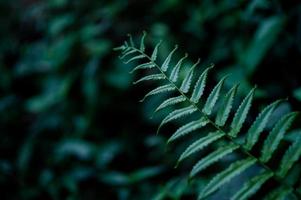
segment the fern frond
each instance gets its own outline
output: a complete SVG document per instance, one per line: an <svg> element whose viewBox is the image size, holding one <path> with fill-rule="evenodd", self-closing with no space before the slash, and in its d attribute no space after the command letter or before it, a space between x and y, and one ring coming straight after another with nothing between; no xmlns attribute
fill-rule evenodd
<svg viewBox="0 0 301 200"><path fill-rule="evenodd" d="M162 40L160 40L155 47L151 56L151 61L154 62L156 61L158 52L158 48L159 48L162 42Z"/></svg>
<svg viewBox="0 0 301 200"><path fill-rule="evenodd" d="M229 134L232 137L236 137L243 125L243 123L244 123L251 106L254 94L256 87L254 87L248 94L242 102L239 107L235 114L235 115L231 124L231 130Z"/></svg>
<svg viewBox="0 0 301 200"><path fill-rule="evenodd" d="M133 61L138 60L145 58L145 55L138 55L134 57L133 57L126 61L125 60L125 64L127 64Z"/></svg>
<svg viewBox="0 0 301 200"><path fill-rule="evenodd" d="M180 88L180 89L183 93L187 93L188 92L190 88L193 75L195 67L199 64L200 60L199 58L198 60L190 69L190 70L184 79Z"/></svg>
<svg viewBox="0 0 301 200"><path fill-rule="evenodd" d="M165 84L167 85L160 86L152 90L148 93L146 94L142 100L139 101L142 102L147 98L147 97L161 93L163 93L173 91L176 89L174 85L170 84Z"/></svg>
<svg viewBox="0 0 301 200"><path fill-rule="evenodd" d="M263 110L258 116L255 121L250 128L247 133L247 135L244 147L248 150L251 150L254 145L258 140L260 134L264 129L269 119L273 112L276 107L282 100L278 100L264 108Z"/></svg>
<svg viewBox="0 0 301 200"><path fill-rule="evenodd" d="M177 82L179 74L180 69L184 60L188 57L188 54L187 53L184 55L185 56L180 59L172 70L172 71L169 77L172 82Z"/></svg>
<svg viewBox="0 0 301 200"><path fill-rule="evenodd" d="M122 55L121 57L120 55L120 59L124 59L125 57L131 55L129 54L137 53L137 50L135 49L127 49Z"/></svg>
<svg viewBox="0 0 301 200"><path fill-rule="evenodd" d="M261 174L254 177L245 184L242 189L241 189L230 199L233 200L245 200L249 198L252 195L257 192L266 181L274 175L270 172L265 172Z"/></svg>
<svg viewBox="0 0 301 200"><path fill-rule="evenodd" d="M206 84L206 80L208 75L209 70L213 68L213 64L211 67L209 67L205 70L204 71L201 75L196 83L192 94L190 100L194 103L198 103L199 100L203 94L204 89Z"/></svg>
<svg viewBox="0 0 301 200"><path fill-rule="evenodd" d="M214 88L207 99L203 109L202 111L207 115L210 115L213 109L213 108L217 101L219 97L221 89L223 85L225 80L228 76L226 76L222 78L219 82Z"/></svg>
<svg viewBox="0 0 301 200"><path fill-rule="evenodd" d="M144 81L155 80L160 80L165 79L165 76L162 74L152 74L141 78L138 80L133 82L133 84L137 84Z"/></svg>
<svg viewBox="0 0 301 200"><path fill-rule="evenodd" d="M156 108L155 112L156 112L166 107L180 103L185 101L187 99L181 95L180 96L174 97L172 97L168 99L163 102Z"/></svg>
<svg viewBox="0 0 301 200"><path fill-rule="evenodd" d="M182 117L186 116L193 113L197 111L197 108L195 106L191 105L192 106L189 106L179 109L176 110L167 115L162 121L158 129L158 132L160 128L165 124L171 121L179 118Z"/></svg>
<svg viewBox="0 0 301 200"><path fill-rule="evenodd" d="M219 139L225 135L224 133L220 131L215 131L217 132L212 132L210 133L206 136L199 139L190 145L181 155L178 161L178 163L180 162L192 154L203 149L203 148L207 146L213 142Z"/></svg>
<svg viewBox="0 0 301 200"><path fill-rule="evenodd" d="M127 34L127 35L129 38L130 45L133 47L135 47L135 45L133 41L133 38L131 34Z"/></svg>
<svg viewBox="0 0 301 200"><path fill-rule="evenodd" d="M140 69L149 69L154 68L157 66L151 62L147 62L149 63L144 63L137 66L132 70L129 72L132 73Z"/></svg>
<svg viewBox="0 0 301 200"><path fill-rule="evenodd" d="M224 147L222 147L218 149L206 156L196 163L190 173L190 178L194 176L198 173L205 169L214 163L221 159L227 155L231 153L235 150L239 148L239 146L235 144L231 144Z"/></svg>
<svg viewBox="0 0 301 200"><path fill-rule="evenodd" d="M177 139L186 135L191 132L201 128L207 125L209 122L206 118L202 117L201 119L190 122L189 123L182 126L168 139L167 143L169 143Z"/></svg>
<svg viewBox="0 0 301 200"><path fill-rule="evenodd" d="M274 152L278 146L280 142L284 136L285 133L291 125L294 120L298 114L297 112L292 112L282 117L276 124L265 141L264 144L262 151L262 153L260 159L263 162L267 162L272 156Z"/></svg>
<svg viewBox="0 0 301 200"><path fill-rule="evenodd" d="M167 82L147 93L143 99L153 95L169 92L177 92L178 95L166 99L156 108L155 112L172 105L177 105L179 108L172 111L162 120L157 132L159 132L160 128L167 123L187 116L197 112L199 116L191 116L193 119L182 126L175 131L168 140L167 143L172 142L184 136L205 126L214 129L193 142L187 148L180 156L178 163L189 157L193 154L203 149L212 143L218 140L222 140L223 147L217 142L218 148L199 160L194 166L190 173L190 178L194 176L214 163L237 150L242 154L246 156L246 160L236 161L224 170L214 176L200 194L198 198L205 198L214 192L234 177L238 175L256 163L259 166L264 169L264 173L250 179L233 197L233 199L246 199L256 192L259 188L263 187L265 182L272 179L278 182L280 187L265 198L268 199L283 199L288 193L297 194L292 184L290 186L285 180L289 171L292 167L299 159L301 155L301 136L294 141L286 151L276 171L274 166L270 167L268 162L280 145L285 133L290 127L297 114L295 111L284 116L276 123L263 143L260 156L253 155L251 150L257 142L269 121L273 112L282 100L278 100L264 108L257 117L248 130L246 134L240 133L251 107L255 92L256 86L248 93L234 113L230 127L230 131L225 131L228 127L227 121L231 113L235 96L238 89L238 85L234 85L226 94L222 99L221 95L226 77L222 78L217 84L209 93L208 97L201 99L205 90L208 73L214 67L212 65L204 70L195 83L193 83L194 69L199 63L199 60L192 66L179 87L175 84L178 80L182 64L189 54L186 54L178 60L174 67L171 65L174 53L178 48L177 46L170 52L161 65L157 62L158 52L162 41L158 42L150 56L145 53L145 47L144 42L146 33L141 37L140 48L135 47L131 35L128 43L125 41L123 45L114 49L121 51L121 57L126 63L138 60L142 62L131 71L132 72L142 69L158 69L156 73L151 70L151 74L143 77L134 83L151 80L162 80ZM236 138L239 132L246 142L243 146ZM218 101L222 102L220 107L216 109L217 113L213 113L213 109ZM194 88L190 97L187 94L192 86ZM170 76L166 73L170 67L171 69ZM204 105L198 105L200 101L205 102ZM214 122L211 118L215 118Z"/></svg>
<svg viewBox="0 0 301 200"><path fill-rule="evenodd" d="M281 161L280 167L277 172L277 175L280 177L284 177L292 166L298 160L301 155L301 135L299 135L299 136L296 140L288 149L284 155Z"/></svg>
<svg viewBox="0 0 301 200"><path fill-rule="evenodd" d="M215 124L216 123L219 127L224 126L229 116L230 112L232 108L233 100L234 102L234 97L237 91L237 89L239 85L238 84L234 86L233 86L226 95L223 102L222 106L220 107L216 116Z"/></svg>
<svg viewBox="0 0 301 200"><path fill-rule="evenodd" d="M161 70L164 72L166 72L169 66L171 59L171 58L174 53L178 48L178 45L175 46L175 47L169 54L163 63L161 67Z"/></svg>
<svg viewBox="0 0 301 200"><path fill-rule="evenodd" d="M221 187L224 184L228 182L233 178L241 173L256 163L256 159L252 158L248 158L243 160L237 161L229 166L229 167L215 176L206 186L202 191L200 194L198 199L203 199L211 194Z"/></svg>
<svg viewBox="0 0 301 200"><path fill-rule="evenodd" d="M147 35L146 31L143 31L143 34L141 38L140 45L140 49L139 47L140 51L144 52L145 50L145 43L144 43L146 35Z"/></svg>

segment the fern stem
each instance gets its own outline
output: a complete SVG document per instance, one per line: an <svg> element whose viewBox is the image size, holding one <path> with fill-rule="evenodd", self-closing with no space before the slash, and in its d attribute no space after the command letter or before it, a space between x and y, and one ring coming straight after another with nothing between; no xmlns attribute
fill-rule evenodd
<svg viewBox="0 0 301 200"><path fill-rule="evenodd" d="M210 124L218 130L224 133L226 138L231 142L238 146L241 152L251 158L255 159L257 163L263 167L263 168L271 173L272 173L274 180L287 187L292 188L294 192L295 190L294 188L283 181L283 178L279 177L274 171L274 170L260 160L260 159L253 155L247 150L239 143L234 140L235 139L226 133L228 132L225 131L211 120L209 116L202 111L197 104L191 101L189 97L181 91L179 87L172 81L170 79L157 63L152 60L150 56L149 56L139 49L136 48L132 46L127 47L132 49L135 50L146 58L152 63L153 63L160 72L162 74L163 74L165 79L176 88L177 91L193 106L200 112L202 116L206 118Z"/></svg>

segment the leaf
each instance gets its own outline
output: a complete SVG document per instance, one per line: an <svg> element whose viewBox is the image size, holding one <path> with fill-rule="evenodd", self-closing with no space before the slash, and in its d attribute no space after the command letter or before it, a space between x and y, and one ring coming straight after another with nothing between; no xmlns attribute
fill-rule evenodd
<svg viewBox="0 0 301 200"><path fill-rule="evenodd" d="M156 61L157 57L158 49L162 42L162 40L160 40L155 47L151 56L151 61L154 61L152 62Z"/></svg>
<svg viewBox="0 0 301 200"><path fill-rule="evenodd" d="M206 80L208 75L209 70L213 68L213 64L212 66L207 68L201 75L195 85L192 95L190 99L192 102L197 103L199 102L199 100L203 94L204 89L206 84Z"/></svg>
<svg viewBox="0 0 301 200"><path fill-rule="evenodd" d="M234 144L231 144L226 146L218 149L206 156L196 163L190 173L190 178L194 176L198 173L205 169L214 163L221 159L227 155L231 153L238 148L239 148L239 146Z"/></svg>
<svg viewBox="0 0 301 200"><path fill-rule="evenodd" d="M269 160L272 156L274 152L277 148L280 142L284 136L285 132L287 131L298 114L297 112L292 112L282 117L276 124L265 141L264 144L261 154L260 160L263 162L268 162Z"/></svg>
<svg viewBox="0 0 301 200"><path fill-rule="evenodd" d="M293 94L294 98L295 98L299 101L301 101L301 87L298 88L293 91Z"/></svg>
<svg viewBox="0 0 301 200"><path fill-rule="evenodd" d="M260 134L264 129L268 121L274 110L281 101L284 101L282 100L278 100L265 107L257 117L255 121L251 126L247 133L246 141L244 146L247 150L251 150L258 140Z"/></svg>
<svg viewBox="0 0 301 200"><path fill-rule="evenodd" d="M206 186L202 191L200 194L198 199L203 199L211 194L221 187L223 185L228 182L233 178L241 173L245 170L250 167L256 163L256 159L254 158L248 158L243 160L237 161L229 166L229 167L215 176Z"/></svg>
<svg viewBox="0 0 301 200"><path fill-rule="evenodd" d="M156 67L156 65L154 63L150 62L148 63L144 63L137 66L129 73L132 73L137 70L142 69L150 69Z"/></svg>
<svg viewBox="0 0 301 200"><path fill-rule="evenodd" d="M284 177L293 165L299 158L301 155L301 134L296 140L288 149L285 153L281 161L280 167L277 172L277 175L280 177Z"/></svg>
<svg viewBox="0 0 301 200"><path fill-rule="evenodd" d="M124 45L122 45L120 46L115 47L114 46L113 51L124 51L128 48Z"/></svg>
<svg viewBox="0 0 301 200"><path fill-rule="evenodd" d="M153 95L166 92L172 91L176 89L174 85L172 84L168 84L166 85L160 86L152 90L148 93L146 94L142 100L139 101L142 102L148 97L152 95Z"/></svg>
<svg viewBox="0 0 301 200"><path fill-rule="evenodd" d="M118 186L122 186L129 185L131 183L129 178L128 175L125 174L117 171L107 171L107 172L102 174L100 178L101 178L101 181L108 185L115 187Z"/></svg>
<svg viewBox="0 0 301 200"><path fill-rule="evenodd" d="M265 197L264 200L284 200L287 195L293 191L291 190L293 189L284 187L280 187L274 190Z"/></svg>
<svg viewBox="0 0 301 200"><path fill-rule="evenodd" d="M164 72L166 72L169 66L170 61L172 56L177 49L178 47L178 45L175 46L175 47L169 54L163 63L161 67L161 70Z"/></svg>
<svg viewBox="0 0 301 200"><path fill-rule="evenodd" d="M144 30L143 33L143 34L141 38L140 45L140 51L144 52L145 50L145 43L144 45L145 38L147 34Z"/></svg>
<svg viewBox="0 0 301 200"><path fill-rule="evenodd" d="M154 166L150 167L146 167L133 172L129 174L129 178L131 183L136 183L142 181L144 181L153 177L157 176L163 172L164 168L161 166Z"/></svg>
<svg viewBox="0 0 301 200"><path fill-rule="evenodd" d="M229 114L232 108L233 100L234 102L234 97L236 93L238 86L238 84L236 85L230 89L230 90L226 95L224 99L223 103L219 109L216 118L215 123L219 126L224 126L229 116Z"/></svg>
<svg viewBox="0 0 301 200"><path fill-rule="evenodd" d="M165 124L171 121L187 115L194 113L196 110L197 112L197 108L192 105L190 106L175 110L166 116L162 121L159 127L158 128L157 132L159 132L160 128Z"/></svg>
<svg viewBox="0 0 301 200"><path fill-rule="evenodd" d="M207 115L210 115L212 111L215 104L219 97L221 89L225 80L228 77L226 76L222 78L214 88L211 92L209 96L206 101L206 102L202 111Z"/></svg>
<svg viewBox="0 0 301 200"><path fill-rule="evenodd" d="M206 136L199 139L190 145L181 155L178 161L178 163L180 162L191 155L192 154L203 149L203 148L207 146L213 142L219 139L225 135L224 133L220 131L215 131L217 132L212 132L210 133Z"/></svg>
<svg viewBox="0 0 301 200"><path fill-rule="evenodd" d="M135 47L135 45L133 41L132 35L131 34L127 34L127 35L129 38L129 40L131 47Z"/></svg>
<svg viewBox="0 0 301 200"><path fill-rule="evenodd" d="M134 57L133 57L124 63L127 64L135 60L137 60L145 58L145 55L138 55Z"/></svg>
<svg viewBox="0 0 301 200"><path fill-rule="evenodd" d="M201 118L201 119L194 121L188 123L182 126L168 139L167 143L169 143L177 139L186 135L191 132L201 128L208 124L209 121L205 118Z"/></svg>
<svg viewBox="0 0 301 200"><path fill-rule="evenodd" d="M135 84L139 83L143 81L154 80L160 80L165 79L165 75L163 74L154 74L150 75L143 77L138 80L132 83Z"/></svg>
<svg viewBox="0 0 301 200"><path fill-rule="evenodd" d="M284 26L284 17L280 15L278 15L262 20L262 22L255 34L253 39L244 55L243 62L243 63L246 68L249 75L252 74L258 65L264 57L266 53L276 40L279 34L283 28Z"/></svg>
<svg viewBox="0 0 301 200"><path fill-rule="evenodd" d="M261 174L254 177L246 183L244 184L243 188L238 191L231 199L232 200L244 200L249 199L250 196L256 193L267 180L273 176L273 173L271 172L265 172Z"/></svg>
<svg viewBox="0 0 301 200"><path fill-rule="evenodd" d="M199 58L196 63L190 68L190 70L183 81L181 86L180 89L183 93L187 93L188 92L190 88L193 75L194 71L194 68L199 64L200 60Z"/></svg>
<svg viewBox="0 0 301 200"><path fill-rule="evenodd" d="M187 99L184 96L180 95L181 96L173 97L172 97L166 100L157 107L155 111L156 112L168 106L174 105L181 102L183 102Z"/></svg>
<svg viewBox="0 0 301 200"><path fill-rule="evenodd" d="M136 52L138 51L135 49L128 48L125 52L124 50L124 54L123 52L122 56L120 56L120 59L123 59L127 56Z"/></svg>
<svg viewBox="0 0 301 200"><path fill-rule="evenodd" d="M245 120L250 109L254 94L256 87L254 87L248 94L242 102L239 107L235 114L235 115L231 124L231 130L229 134L229 136L234 137L236 137L242 127Z"/></svg>
<svg viewBox="0 0 301 200"><path fill-rule="evenodd" d="M182 63L188 56L187 52L177 63L174 68L173 68L169 78L172 82L176 82L178 78L179 70L180 72L180 68L182 65Z"/></svg>

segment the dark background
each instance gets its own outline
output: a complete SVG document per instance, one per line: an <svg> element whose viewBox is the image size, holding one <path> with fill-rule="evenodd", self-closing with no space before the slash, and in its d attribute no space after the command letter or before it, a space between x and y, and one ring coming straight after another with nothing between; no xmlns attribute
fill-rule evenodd
<svg viewBox="0 0 301 200"><path fill-rule="evenodd" d="M301 82L299 70L301 66L301 4L296 0L281 1L259 0L248 1L238 0L204 0L200 1L162 0L112 0L108 1L90 0L26 0L4 1L0 0L0 7L0 159L0 199L153 199L193 199L196 192L206 179L200 179L187 187L186 177L191 164L185 164L177 169L173 169L178 153L176 149L165 145L167 134L155 135L160 116L150 119L152 111L159 102L159 98L153 98L142 104L137 103L147 90L147 86L137 87L131 84L137 77L129 72L132 65L124 65L112 50L126 39L126 33L132 33L135 38L140 37L144 29L148 32L147 44L149 48L161 39L165 40L161 49L163 57L172 49L174 44L179 44L181 53L188 52L190 63L201 57L203 68L214 61L216 67L211 79L217 80L226 73L232 73L228 85L239 81L241 85L239 95L244 96L256 83L259 88L257 93L255 107L279 98L289 97L289 102L286 106L293 110L300 110L301 92Z"/></svg>

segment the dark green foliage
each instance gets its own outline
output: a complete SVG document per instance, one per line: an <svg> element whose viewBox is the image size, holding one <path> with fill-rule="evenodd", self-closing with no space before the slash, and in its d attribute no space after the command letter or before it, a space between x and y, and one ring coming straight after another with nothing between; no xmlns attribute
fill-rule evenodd
<svg viewBox="0 0 301 200"><path fill-rule="evenodd" d="M300 133L296 123L286 130L275 127L276 119L283 119L280 124L289 124L294 115L291 111L301 109L301 80L298 72L300 65L301 5L299 1L262 0L246 1L224 0L28 0L0 0L0 10L0 175L1 199L80 199L129 200L161 199L165 200L194 199L214 174L228 167L230 163L243 157L235 144L224 146L223 140L217 140L184 160L174 169L178 156L193 142L211 132L215 132L206 119L199 117L199 111L163 125L159 135L155 134L160 120L173 110L188 106L188 100L170 90L171 97L154 112L167 96L155 95L148 98L141 105L137 101L145 91L145 87L132 87L132 82L140 79L129 73L128 67L117 59L112 49L123 41L126 34L131 33L138 48L151 56L153 49L159 40L163 40L158 49L156 60L161 64L165 61L169 78L179 86L193 64L200 58L200 62L195 68L187 96L196 91L190 100L202 106L215 84L228 74L218 99L211 112L214 122L221 127L231 124L234 112L254 84L258 84L250 112L238 137L240 141L260 110L273 99L288 97L289 101L283 103L274 111L266 128L259 136L259 141L251 151L265 163L262 144L278 144L276 149L266 148L267 152L273 152L267 163L273 167L279 166L285 151ZM208 199L229 198L259 171L255 165L225 185ZM287 182L294 185L301 195L300 171L297 164L292 166L287 175ZM138 70L139 77L153 75L152 71L157 69L150 63L142 63L130 62L140 69L146 68L151 70ZM271 196L291 194L291 189L283 186ZM269 190L277 187L272 177L262 187ZM187 182L190 170L194 165L196 170L191 181ZM239 82L239 88L226 98L234 84ZM263 197L261 189L251 197L258 200ZM174 48L177 43L178 48L170 57L169 65L166 59ZM143 81L139 83L155 86L157 81ZM146 29L149 37L138 37ZM161 82L162 74L154 76ZM202 168L198 168L197 162L201 160ZM170 136L169 146L164 145ZM216 110L221 106L228 109ZM177 68L173 68L181 58ZM203 80L208 85L203 88Z"/></svg>
<svg viewBox="0 0 301 200"><path fill-rule="evenodd" d="M163 94L169 92L174 92L181 96L183 100L179 101L179 97L173 98L167 97L167 100L162 100L164 107L183 104L184 99L186 103L179 108L170 111L162 121L158 129L158 132L162 126L178 119L182 119L197 112L201 116L179 128L168 140L169 143L194 131L210 125L216 131L207 133L191 142L179 157L177 166L181 162L196 153L210 146L217 150L211 152L208 156L199 160L190 173L191 178L201 171L212 166L211 165L237 149L239 149L244 159L239 158L228 167L221 172L217 172L205 187L200 192L198 199L203 199L207 198L235 177L243 173L249 168L256 164L264 172L255 176L245 183L243 187L232 196L231 199L248 199L264 186L267 181L273 178L283 188L289 188L290 193L285 189L278 193L279 189L271 192L272 198L280 199L289 194L297 198L298 194L293 185L289 185L285 180L288 173L295 164L299 172L300 170L300 162L298 166L296 163L301 157L301 137L300 133L296 139L285 151L280 163L272 167L267 163L275 151L279 153L278 149L279 145L283 140L285 134L298 114L295 112L290 113L282 117L277 123L272 125L272 130L265 140L263 147L260 147L262 155L260 157L252 152L253 147L258 143L260 136L270 121L270 119L276 109L284 100L278 100L265 107L258 115L245 134L240 130L243 130L245 122L252 108L253 100L255 93L255 88L252 89L236 109L233 109L234 116L231 124L225 123L229 116L235 96L238 85L233 86L226 94L223 105L216 106L217 101L222 98L221 96L227 76L225 76L211 89L209 89L209 94L204 103L198 103L202 98L202 93L207 87L206 78L208 71L211 67L204 70L197 81L193 82L193 78L195 67L199 64L199 60L191 66L180 84L174 81L169 77L174 76L174 71L181 72L178 68L178 64L171 66L171 76L167 70L171 59L171 55L174 54L178 47L173 49L161 65L157 60L161 40L155 47L153 51L152 56L148 56L145 48L141 49L137 48L133 40L129 43L126 42L121 46L114 49L121 51L121 55L132 53L128 57L120 56L126 64L137 59L141 63L146 63L151 64L158 70L152 70L153 75L148 75L141 78L144 80L154 81L162 80L161 86L146 94L144 98L153 95ZM144 41L145 33L142 38L140 46L145 47ZM238 133L243 138L244 142L237 140ZM221 147L216 141L224 140ZM195 90L189 93L192 84ZM174 63L182 63L183 58L176 62ZM211 118L216 118L218 123L214 122ZM217 110L217 114L213 112L215 107ZM269 191L265 188L265 195ZM214 142L217 146L213 146Z"/></svg>

